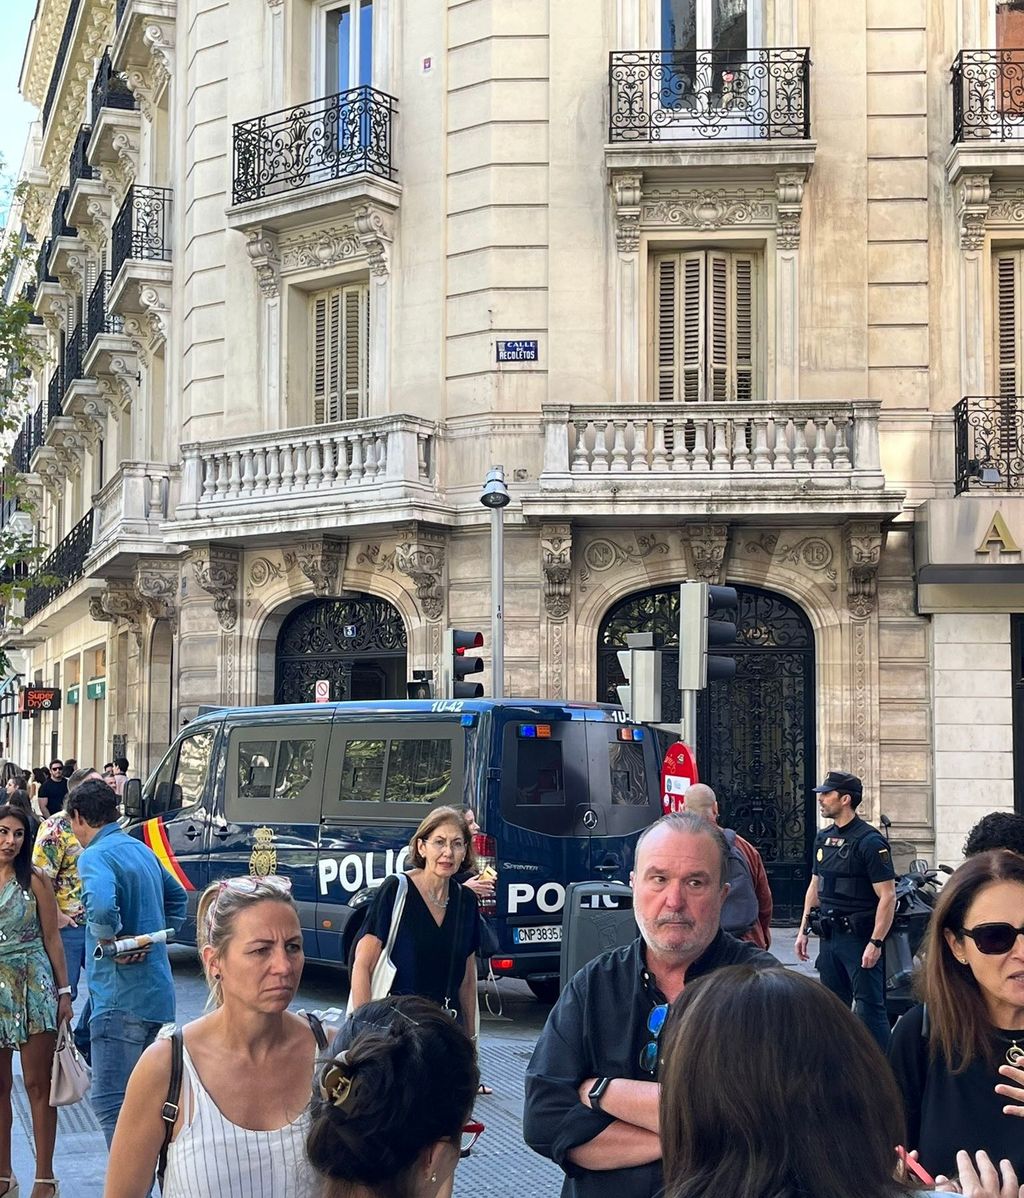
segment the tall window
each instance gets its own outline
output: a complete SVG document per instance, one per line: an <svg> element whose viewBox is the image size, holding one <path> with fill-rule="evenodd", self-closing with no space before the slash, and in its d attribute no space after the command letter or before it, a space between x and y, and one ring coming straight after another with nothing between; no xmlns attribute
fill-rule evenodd
<svg viewBox="0 0 1024 1198"><path fill-rule="evenodd" d="M1024 250L1001 251L994 255L995 335L996 389L999 395L1008 396L1020 395L1024 379L1024 291Z"/></svg>
<svg viewBox="0 0 1024 1198"><path fill-rule="evenodd" d="M312 296L311 345L313 418L317 424L354 419L366 415L368 390L369 304L368 285L360 283L330 289Z"/></svg>
<svg viewBox="0 0 1024 1198"><path fill-rule="evenodd" d="M699 250L656 255L653 264L654 359L652 372L658 402L680 403L745 401L753 398L759 386L760 255L747 251Z"/></svg>
<svg viewBox="0 0 1024 1198"><path fill-rule="evenodd" d="M748 48L758 46L759 0L661 0L660 48L664 52L660 75L660 101L663 106L678 110L681 116L731 113L734 118L752 104L760 108L765 101L756 99L765 86L763 82L747 78Z"/></svg>
<svg viewBox="0 0 1024 1198"><path fill-rule="evenodd" d="M372 61L373 13L372 0L349 0L349 2L328 9L326 15L324 78L326 95L332 95L372 83Z"/></svg>

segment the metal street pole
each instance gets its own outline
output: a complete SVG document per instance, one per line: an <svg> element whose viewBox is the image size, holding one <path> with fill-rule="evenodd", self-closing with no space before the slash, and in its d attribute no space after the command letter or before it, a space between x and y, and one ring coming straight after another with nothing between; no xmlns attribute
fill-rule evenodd
<svg viewBox="0 0 1024 1198"><path fill-rule="evenodd" d="M492 644L492 695L495 699L504 697L504 643L503 614L504 592L504 507L492 507L491 512L491 590L492 612L491 632Z"/></svg>
<svg viewBox="0 0 1024 1198"><path fill-rule="evenodd" d="M682 690L681 695L681 740L689 746L697 755L697 740L696 717L698 692L693 690Z"/></svg>

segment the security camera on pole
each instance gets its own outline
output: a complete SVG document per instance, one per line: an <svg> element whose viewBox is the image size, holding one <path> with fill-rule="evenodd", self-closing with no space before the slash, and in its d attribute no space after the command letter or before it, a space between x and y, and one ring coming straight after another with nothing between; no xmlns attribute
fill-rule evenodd
<svg viewBox="0 0 1024 1198"><path fill-rule="evenodd" d="M503 554L503 522L504 508L511 502L502 466L494 466L487 474L479 501L491 511L491 593L492 615L492 698L504 697L504 654L503 621L504 577Z"/></svg>
<svg viewBox="0 0 1024 1198"><path fill-rule="evenodd" d="M709 682L730 679L736 675L736 663L734 658L709 653L709 649L723 648L735 642L738 630L735 622L709 618L715 613L731 613L735 616L738 606L738 593L733 587L713 586L704 582L688 581L681 584L680 605L679 661L679 680L682 720L681 739L696 750L696 704L697 692L704 689Z"/></svg>

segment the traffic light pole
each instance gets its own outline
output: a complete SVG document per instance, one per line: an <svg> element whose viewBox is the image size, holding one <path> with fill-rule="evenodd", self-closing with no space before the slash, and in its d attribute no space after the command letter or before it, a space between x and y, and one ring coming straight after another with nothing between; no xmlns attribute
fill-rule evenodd
<svg viewBox="0 0 1024 1198"><path fill-rule="evenodd" d="M696 723L697 701L698 692L693 690L685 690L680 692L681 708L681 731L680 739L692 749L699 760L699 756L697 752L697 732Z"/></svg>
<svg viewBox="0 0 1024 1198"><path fill-rule="evenodd" d="M503 623L504 575L504 507L491 507L491 592L492 614L491 630L492 640L492 697L504 698L504 646Z"/></svg>

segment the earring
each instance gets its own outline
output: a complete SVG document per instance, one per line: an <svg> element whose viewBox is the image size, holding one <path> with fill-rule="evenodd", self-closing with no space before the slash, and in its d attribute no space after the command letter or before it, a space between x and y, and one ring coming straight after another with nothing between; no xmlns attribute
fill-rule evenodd
<svg viewBox="0 0 1024 1198"><path fill-rule="evenodd" d="M436 1172L432 1172L430 1176L430 1181L433 1185L437 1180Z"/></svg>

